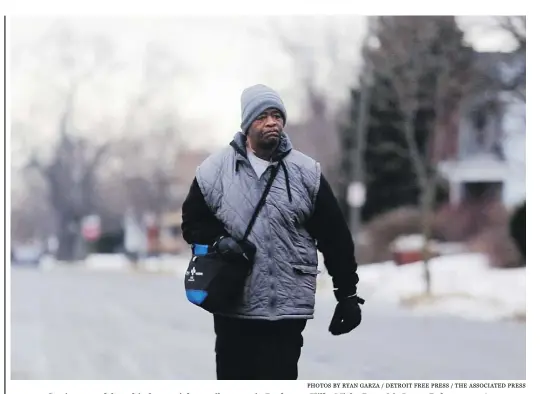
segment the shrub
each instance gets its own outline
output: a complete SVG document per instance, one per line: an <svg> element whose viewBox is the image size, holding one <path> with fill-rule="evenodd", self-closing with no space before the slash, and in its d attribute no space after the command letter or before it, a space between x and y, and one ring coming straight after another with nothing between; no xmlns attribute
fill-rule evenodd
<svg viewBox="0 0 541 394"><path fill-rule="evenodd" d="M364 226L365 239L360 250L359 254L363 263L387 261L392 259L392 252L389 245L398 237L404 235L416 234L421 232L421 215L417 208L413 207L403 207L378 216Z"/></svg>
<svg viewBox="0 0 541 394"><path fill-rule="evenodd" d="M517 247L508 230L508 226L497 226L499 227L488 228L484 230L479 234L471 239L468 245L471 250L477 252L486 254L488 256L491 266L498 268L513 268L525 266L525 261L522 257Z"/></svg>

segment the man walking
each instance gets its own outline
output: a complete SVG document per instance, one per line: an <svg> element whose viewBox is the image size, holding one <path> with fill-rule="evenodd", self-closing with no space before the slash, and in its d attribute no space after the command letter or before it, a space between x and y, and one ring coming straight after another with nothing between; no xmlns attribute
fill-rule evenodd
<svg viewBox="0 0 541 394"><path fill-rule="evenodd" d="M358 279L352 237L330 186L316 161L294 149L283 129L286 123L287 113L283 102L275 91L265 85L255 85L244 90L241 97L242 120L241 131L236 134L229 146L211 155L199 166L182 210L183 221L182 226L183 236L187 243L211 245L219 239L227 245L245 248L241 240L253 212L273 171L274 179L264 205L253 225L249 240L256 250L253 268L246 281L243 297L229 313L214 314L216 365L217 379L297 379L299 360L303 343L302 333L308 320L313 318L314 310L318 259L317 249L322 253L327 270L332 278L335 296L338 303L328 330L334 335L348 333L359 325L361 320L360 298L356 296Z"/></svg>

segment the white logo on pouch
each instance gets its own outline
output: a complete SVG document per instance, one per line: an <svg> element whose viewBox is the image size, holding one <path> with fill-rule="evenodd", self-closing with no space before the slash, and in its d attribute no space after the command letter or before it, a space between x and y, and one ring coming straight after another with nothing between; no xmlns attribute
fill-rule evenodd
<svg viewBox="0 0 541 394"><path fill-rule="evenodd" d="M186 272L186 276L190 276L188 279L188 281L193 281L195 280L194 276L203 276L203 273L201 272L196 271L196 268L194 267L192 267L192 269Z"/></svg>

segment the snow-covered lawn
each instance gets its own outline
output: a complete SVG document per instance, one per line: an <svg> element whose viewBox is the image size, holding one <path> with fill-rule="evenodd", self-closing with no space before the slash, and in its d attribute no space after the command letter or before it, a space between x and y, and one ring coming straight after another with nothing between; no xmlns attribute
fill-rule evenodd
<svg viewBox="0 0 541 394"><path fill-rule="evenodd" d="M490 267L487 258L481 254L466 253L435 258L429 263L432 283L431 296L425 296L424 268L422 262L399 266L391 262L361 266L357 269L360 280L358 293L368 301L383 301L403 306L419 314L445 314L480 320L523 319L526 314L526 283L525 268L509 269L494 269ZM321 281L330 283L330 279L324 272Z"/></svg>

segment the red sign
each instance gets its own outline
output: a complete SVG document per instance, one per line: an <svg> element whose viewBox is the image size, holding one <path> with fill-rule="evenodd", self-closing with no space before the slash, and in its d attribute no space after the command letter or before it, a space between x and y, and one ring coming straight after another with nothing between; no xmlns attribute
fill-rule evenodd
<svg viewBox="0 0 541 394"><path fill-rule="evenodd" d="M82 231L82 235L86 240L90 241L94 241L100 237L101 233L101 221L98 215L91 215L84 218L82 222L81 231Z"/></svg>

